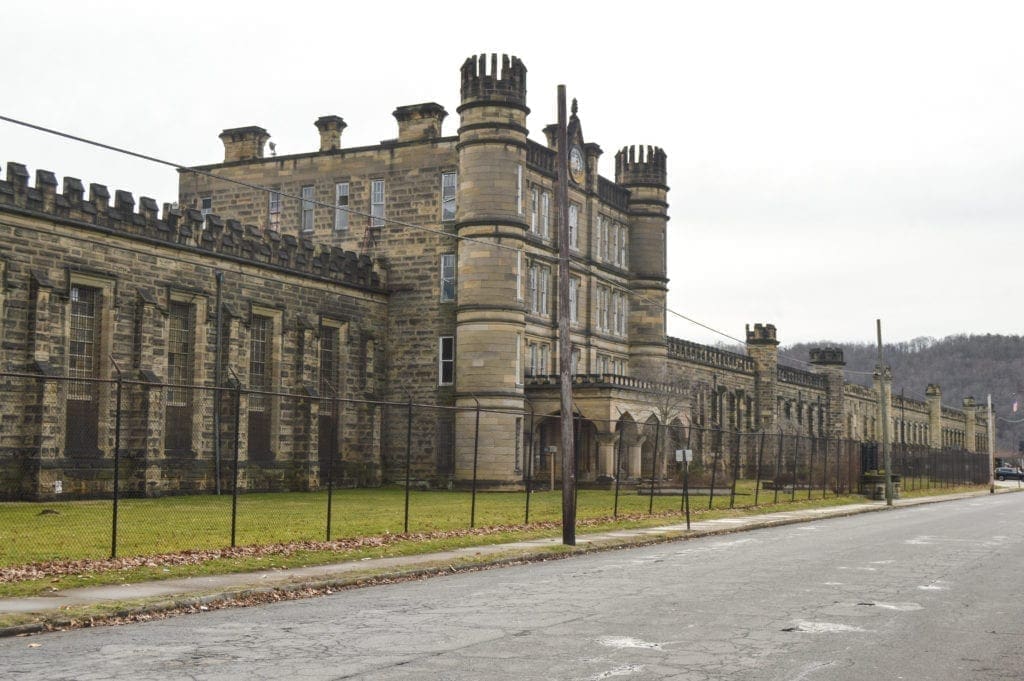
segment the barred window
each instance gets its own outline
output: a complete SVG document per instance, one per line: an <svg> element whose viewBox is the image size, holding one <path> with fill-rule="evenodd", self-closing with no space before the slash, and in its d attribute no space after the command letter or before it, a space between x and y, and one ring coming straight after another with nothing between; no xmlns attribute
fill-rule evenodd
<svg viewBox="0 0 1024 681"><path fill-rule="evenodd" d="M330 397L335 395L335 387L337 372L337 350L338 328L331 326L321 326L319 367L320 365L319 390L321 396Z"/></svg>
<svg viewBox="0 0 1024 681"><path fill-rule="evenodd" d="M439 340L439 357L438 361L439 385L451 385L454 383L455 369L455 340L453 336L442 336Z"/></svg>
<svg viewBox="0 0 1024 681"><path fill-rule="evenodd" d="M189 386L193 384L194 350L194 337L193 306L187 303L172 301L169 307L168 352L168 383L177 386ZM188 402L189 389L184 387L173 387L168 389L168 406L185 406Z"/></svg>
<svg viewBox="0 0 1024 681"><path fill-rule="evenodd" d="M456 258L455 254L442 254L440 257L440 300L443 302L453 301L456 297Z"/></svg>
<svg viewBox="0 0 1024 681"><path fill-rule="evenodd" d="M253 314L251 326L249 387L255 391L266 391L270 386L270 369L272 342L271 336L272 322L271 318ZM260 412L265 411L267 407L267 395L254 394L250 396L249 410Z"/></svg>
<svg viewBox="0 0 1024 681"><path fill-rule="evenodd" d="M99 333L98 312L100 296L99 289L76 285L71 287L70 330L68 372L70 378L92 379L98 377L99 367ZM92 385L86 382L72 381L68 389L68 399L85 400L93 399Z"/></svg>

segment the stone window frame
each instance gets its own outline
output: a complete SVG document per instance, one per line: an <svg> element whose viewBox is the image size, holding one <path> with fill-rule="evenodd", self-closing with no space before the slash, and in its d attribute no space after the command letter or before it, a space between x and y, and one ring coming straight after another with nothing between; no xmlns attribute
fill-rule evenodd
<svg viewBox="0 0 1024 681"><path fill-rule="evenodd" d="M541 232L541 237L544 239L550 239L551 235L550 223L551 223L550 217L551 213L550 208L551 203L549 191L542 191L541 196L541 220L540 224Z"/></svg>
<svg viewBox="0 0 1024 681"><path fill-rule="evenodd" d="M268 215L267 226L269 230L276 231L280 231L282 195L279 187L273 187L268 193Z"/></svg>
<svg viewBox="0 0 1024 681"><path fill-rule="evenodd" d="M579 224L581 208L580 205L574 202L570 202L568 208L568 232L569 248L575 251L579 251Z"/></svg>
<svg viewBox="0 0 1024 681"><path fill-rule="evenodd" d="M93 273L69 270L67 272L67 292L63 333L64 341L65 363L70 359L72 290L76 287L91 288L99 291L99 309L96 313L98 335L95 371L93 377L101 381L110 378L113 370L110 358L113 351L115 330L115 313L117 282L115 278ZM101 457L113 441L114 421L112 417L114 394L110 384L96 382L94 395L97 405L97 450ZM67 402L71 400L69 385L62 401L64 412L61 418L64 423L64 440L66 449L67 437L71 424L67 423ZM65 374L70 375L69 368Z"/></svg>
<svg viewBox="0 0 1024 681"><path fill-rule="evenodd" d="M438 386L452 386L455 382L455 362L456 358L455 335L443 335L439 337L438 348Z"/></svg>
<svg viewBox="0 0 1024 681"><path fill-rule="evenodd" d="M570 324L575 325L581 324L582 318L580 311L581 294L583 289L583 280L581 276L570 275L569 280L569 297L568 299Z"/></svg>
<svg viewBox="0 0 1024 681"><path fill-rule="evenodd" d="M344 394L344 387L345 383L342 379L344 367L347 363L345 350L348 345L349 324L347 322L321 316L319 322L321 331L317 347L318 362L317 367L317 384L320 394L324 397L335 397L330 391L325 392L323 388L325 381L323 373L323 329L330 329L334 330L335 340L334 354L335 370L333 380L330 384L341 398Z"/></svg>
<svg viewBox="0 0 1024 681"><path fill-rule="evenodd" d="M349 180L339 180L335 182L335 202L334 231L347 231L349 228L349 216L350 212L348 207L351 200L351 186Z"/></svg>
<svg viewBox="0 0 1024 681"><path fill-rule="evenodd" d="M441 222L452 222L456 220L457 202L457 171L452 170L441 172ZM448 178L451 178L451 185L448 184ZM450 195L447 193L450 188ZM450 210L447 208L450 203Z"/></svg>
<svg viewBox="0 0 1024 681"><path fill-rule="evenodd" d="M540 192L537 186L532 186L530 192L530 233L535 235L539 234L540 222L539 206L540 200Z"/></svg>

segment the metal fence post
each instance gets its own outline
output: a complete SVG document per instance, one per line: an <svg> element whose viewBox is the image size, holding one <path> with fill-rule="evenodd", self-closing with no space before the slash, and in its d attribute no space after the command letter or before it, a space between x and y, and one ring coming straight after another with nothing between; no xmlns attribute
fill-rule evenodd
<svg viewBox="0 0 1024 681"><path fill-rule="evenodd" d="M759 441L756 472L755 475L755 501L754 505L757 506L759 502L759 492L761 484L761 479L763 459L763 455L765 440L765 432L762 426Z"/></svg>
<svg viewBox="0 0 1024 681"><path fill-rule="evenodd" d="M655 435L654 450L652 455L651 485L650 490L649 509L648 513L650 516L653 512L653 503L655 488L655 476L657 471L658 459L658 454L660 447L660 423L656 419L655 424Z"/></svg>
<svg viewBox="0 0 1024 681"><path fill-rule="evenodd" d="M739 433L735 433L736 437L735 446L732 455L732 482L730 492L730 509L734 508L736 492L736 482L739 472L739 452L741 440Z"/></svg>
<svg viewBox="0 0 1024 681"><path fill-rule="evenodd" d="M231 546L233 549L236 545L237 511L239 479L240 427L241 395L242 389L241 383L233 370L229 367L235 382L233 403L234 411L234 432L233 465L232 501L231 518Z"/></svg>
<svg viewBox="0 0 1024 681"><path fill-rule="evenodd" d="M525 469L526 475L525 488L526 494L524 524L529 524L530 503L532 490L532 482L535 432L534 434L535 411L532 402L524 396L524 399L530 407L529 434L529 442Z"/></svg>
<svg viewBox="0 0 1024 681"><path fill-rule="evenodd" d="M800 448L800 435L794 435L794 449L792 471L791 502L795 502L798 473L798 463Z"/></svg>
<svg viewBox="0 0 1024 681"><path fill-rule="evenodd" d="M777 504L779 495L779 483L780 477L782 452L784 443L784 434L780 425L779 432L779 439L777 451L774 481L774 496L773 503Z"/></svg>
<svg viewBox="0 0 1024 681"><path fill-rule="evenodd" d="M404 533L409 533L409 512L410 490L411 466L411 444L413 409L413 404L411 394L407 404L407 427L405 473L405 494L404 517Z"/></svg>
<svg viewBox="0 0 1024 681"><path fill-rule="evenodd" d="M478 453L479 437L480 411L480 402L474 395L473 397L476 403L473 464L471 494L471 511L470 528L475 528L475 523L476 496L477 486Z"/></svg>
<svg viewBox="0 0 1024 681"><path fill-rule="evenodd" d="M113 480L113 498L111 544L111 559L117 559L117 538L119 503L119 478L120 456L120 440L122 405L122 373L115 359L111 355L110 359L117 373L116 388L115 435Z"/></svg>

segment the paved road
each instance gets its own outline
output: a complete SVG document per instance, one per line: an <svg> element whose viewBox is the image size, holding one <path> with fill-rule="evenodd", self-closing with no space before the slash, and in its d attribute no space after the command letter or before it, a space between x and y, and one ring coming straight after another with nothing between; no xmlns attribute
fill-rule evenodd
<svg viewBox="0 0 1024 681"><path fill-rule="evenodd" d="M1024 494L1006 494L599 554L564 560L351 591L324 598L246 609L233 609L151 623L0 640L0 679L237 679L551 679L594 680L619 678L688 680L859 681L873 678L946 681L1020 678L1024 669L1024 617L1016 587L1024 560Z"/></svg>

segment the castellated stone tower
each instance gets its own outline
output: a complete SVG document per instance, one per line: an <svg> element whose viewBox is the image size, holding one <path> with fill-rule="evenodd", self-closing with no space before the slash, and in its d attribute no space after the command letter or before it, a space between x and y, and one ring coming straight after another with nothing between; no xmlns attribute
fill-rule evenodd
<svg viewBox="0 0 1024 681"><path fill-rule="evenodd" d="M934 448L940 448L943 446L942 419L942 394L941 387L937 384L928 384L926 391L926 401L929 418L928 431L928 445Z"/></svg>
<svg viewBox="0 0 1024 681"><path fill-rule="evenodd" d="M748 355L753 359L755 367L755 427L771 430L776 422L776 408L778 357L778 341L776 337L776 327L772 324L758 324L751 329L749 324L746 328L746 346Z"/></svg>
<svg viewBox="0 0 1024 681"><path fill-rule="evenodd" d="M826 433L828 437L833 438L841 437L843 433L844 391L844 377L843 368L845 364L843 350L836 347L829 346L810 349L810 363L814 366L816 371L824 375L828 381L827 428Z"/></svg>
<svg viewBox="0 0 1024 681"><path fill-rule="evenodd" d="M615 181L630 190L628 209L631 224L629 261L632 274L630 282L629 319L630 365L634 374L656 377L664 374L667 358L665 306L667 289L666 244L668 215L666 154L661 148L649 146L632 146L621 149L615 156Z"/></svg>
<svg viewBox="0 0 1024 681"><path fill-rule="evenodd" d="M456 405L461 408L480 407L505 413L484 413L480 416L477 478L491 484L516 483L522 474L516 470L522 438L516 430L524 405L519 351L525 329L525 309L522 302L520 255L527 227L522 180L527 158L526 68L517 57L483 55L467 58L461 69L461 95L458 152L460 169L456 226L459 236L473 239L458 242L458 303L456 323ZM464 480L472 479L476 414L460 410L456 417L455 477Z"/></svg>

